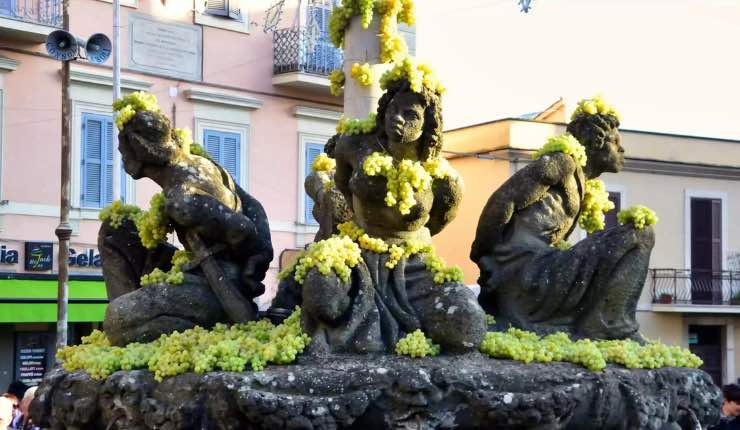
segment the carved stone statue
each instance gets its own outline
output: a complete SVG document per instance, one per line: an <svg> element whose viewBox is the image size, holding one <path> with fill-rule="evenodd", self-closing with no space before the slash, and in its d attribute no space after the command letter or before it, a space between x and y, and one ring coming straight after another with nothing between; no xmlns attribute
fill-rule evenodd
<svg viewBox="0 0 740 430"><path fill-rule="evenodd" d="M267 217L260 203L239 187L227 171L207 157L193 154L181 147L168 119L159 112L140 111L126 123L119 137L119 146L125 171L136 179L148 177L162 187L165 200L164 210L178 237L191 255L191 262L184 267L184 280L181 285L162 284L140 287L139 278L156 267L167 271L174 248L164 243L151 250L142 245L133 222L127 220L117 229L103 222L98 239L110 302L104 324L106 334L113 343L121 345L136 341L151 341L161 334L198 325L208 327L218 322L234 321L240 322L256 318L257 309L252 299L265 291L262 281L273 256Z"/></svg>
<svg viewBox="0 0 740 430"><path fill-rule="evenodd" d="M481 215L470 257L479 266L481 291L479 300L484 309L495 316L499 328L513 326L542 333L565 331L579 337L615 339L624 338L640 339L635 318L636 306L642 290L654 241L653 229L649 226L639 230L628 224L593 234L564 251L553 246L569 237L575 227L582 209L586 179L596 178L603 172L619 172L625 160L618 131L619 121L614 115L580 113L568 124L567 129L586 149L587 161L583 169L571 156L564 153L553 153L541 157L513 175L490 197Z"/></svg>
<svg viewBox="0 0 740 430"><path fill-rule="evenodd" d="M401 258L393 268L387 268L389 254L363 249L361 261L353 269L349 281L345 282L333 275L323 275L314 269L309 272L302 286L303 320L304 329L312 336L314 350L338 352L392 352L397 341L406 334L420 328L445 351L473 350L480 342L485 332L484 314L470 289L458 282L435 283L434 274L426 267L422 253ZM441 105L438 94L426 88L419 92L412 91L407 80L403 79L391 84L378 104L376 131L357 135L342 134L335 148L336 168L334 178L337 188L350 204L354 222L370 237L382 239L388 245L402 245L410 242L431 244L431 237L453 219L462 194L462 181L457 175L435 180L428 189L414 193L415 203L405 215L401 213L398 206L389 206L384 199L388 191L386 177L368 175L363 168L364 161L375 152L392 158L395 166L403 160L423 162L436 157L442 145Z"/></svg>

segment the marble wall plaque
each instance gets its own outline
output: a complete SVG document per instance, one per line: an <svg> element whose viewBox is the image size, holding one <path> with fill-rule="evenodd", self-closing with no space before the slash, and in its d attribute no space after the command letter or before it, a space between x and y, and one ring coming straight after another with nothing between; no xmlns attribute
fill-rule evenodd
<svg viewBox="0 0 740 430"><path fill-rule="evenodd" d="M158 20L148 15L131 13L128 16L129 38L129 50L128 67L134 70L151 73L168 77L199 81L202 79L202 28L196 25Z"/></svg>

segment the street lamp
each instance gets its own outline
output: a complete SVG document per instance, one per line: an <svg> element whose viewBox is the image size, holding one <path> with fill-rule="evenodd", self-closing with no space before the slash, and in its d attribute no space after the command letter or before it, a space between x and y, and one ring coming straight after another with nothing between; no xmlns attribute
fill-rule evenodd
<svg viewBox="0 0 740 430"><path fill-rule="evenodd" d="M53 58L62 61L62 128L61 151L61 187L60 210L60 223L54 231L59 240L58 263L57 332L57 349L67 346L67 321L69 269L68 265L69 247L69 241L72 231L69 221L70 203L70 179L71 165L70 126L69 115L70 109L69 96L70 68L69 63L79 58L86 58L90 63L103 64L111 54L111 41L103 34L95 34L86 41L74 37L69 31L69 0L63 0L63 30L57 30L49 34L46 41L46 48L49 55ZM85 57L80 55L84 49Z"/></svg>

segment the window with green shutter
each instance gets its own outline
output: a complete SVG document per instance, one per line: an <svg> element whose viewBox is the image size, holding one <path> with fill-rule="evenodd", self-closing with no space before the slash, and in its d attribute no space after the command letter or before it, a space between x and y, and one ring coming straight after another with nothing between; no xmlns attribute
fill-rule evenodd
<svg viewBox="0 0 740 430"><path fill-rule="evenodd" d="M241 167L240 163L241 155L241 135L237 133L206 129L204 132L204 147L214 160L222 166L226 171L230 173L233 179L237 184L241 184Z"/></svg>
<svg viewBox="0 0 740 430"><path fill-rule="evenodd" d="M113 196L113 158L115 147L113 143L113 122L111 116L83 113L82 118L81 185L80 203L82 207L91 208L101 208L111 203ZM125 171L121 168L121 199L125 201Z"/></svg>

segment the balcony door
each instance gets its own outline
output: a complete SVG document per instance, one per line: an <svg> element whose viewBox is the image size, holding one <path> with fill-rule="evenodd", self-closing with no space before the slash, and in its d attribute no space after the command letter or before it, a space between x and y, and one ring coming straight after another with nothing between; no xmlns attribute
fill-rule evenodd
<svg viewBox="0 0 740 430"><path fill-rule="evenodd" d="M691 286L692 304L722 304L722 283L720 275L722 268L722 205L721 199L701 198L691 198L690 208L691 212L691 236L690 240L691 252Z"/></svg>
<svg viewBox="0 0 740 430"><path fill-rule="evenodd" d="M327 75L335 68L341 66L341 54L332 44L329 38L329 18L337 0L311 0L308 2L307 17L306 37L312 39L312 43L308 44L306 72Z"/></svg>

